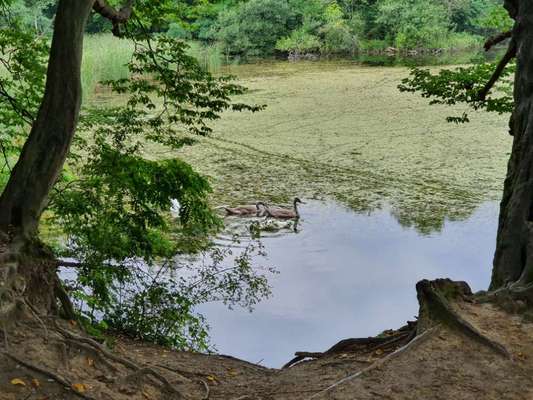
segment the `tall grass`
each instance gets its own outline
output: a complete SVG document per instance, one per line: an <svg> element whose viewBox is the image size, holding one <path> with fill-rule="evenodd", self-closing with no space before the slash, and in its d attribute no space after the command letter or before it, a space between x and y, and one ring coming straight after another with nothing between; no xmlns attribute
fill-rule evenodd
<svg viewBox="0 0 533 400"><path fill-rule="evenodd" d="M476 48L480 48L483 42L483 38L479 36L464 32L452 32L445 35L436 38L428 44L428 47L433 49L454 50L466 50Z"/></svg>
<svg viewBox="0 0 533 400"><path fill-rule="evenodd" d="M84 42L84 56L82 68L82 84L84 95L84 100L90 99L94 93L98 83L102 81L116 79L127 78L129 74L126 64L130 61L134 49L131 41L118 39L110 34L87 35ZM223 55L221 49L218 45L206 45L196 42L190 42L188 51L190 55L196 58L202 67L214 73L220 70L223 63Z"/></svg>
<svg viewBox="0 0 533 400"><path fill-rule="evenodd" d="M129 61L133 52L133 45L130 41L118 39L110 34L86 35L84 42L84 52L82 68L82 86L84 95L84 99L88 99L94 94L97 84L102 81L116 79L127 78L129 74L128 69L126 65Z"/></svg>
<svg viewBox="0 0 533 400"><path fill-rule="evenodd" d="M205 69L213 73L215 73L219 71L224 62L224 56L222 51L222 47L218 44L204 44L197 42L189 42L189 54L197 59L200 65Z"/></svg>

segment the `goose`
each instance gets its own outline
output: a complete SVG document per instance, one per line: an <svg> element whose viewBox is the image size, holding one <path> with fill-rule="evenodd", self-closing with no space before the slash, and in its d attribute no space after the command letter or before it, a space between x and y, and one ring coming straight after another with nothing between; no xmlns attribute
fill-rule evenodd
<svg viewBox="0 0 533 400"><path fill-rule="evenodd" d="M300 215L296 204L306 204L299 199L300 198L295 198L293 202L293 209L279 208L271 208L267 207L265 211L267 216L274 218L281 219L299 219Z"/></svg>
<svg viewBox="0 0 533 400"><path fill-rule="evenodd" d="M258 202L254 205L247 205L235 207L231 208L232 207L224 207L224 209L228 215L239 216L249 216L254 215L259 216L263 216L267 215L265 210L268 210L268 206L263 202Z"/></svg>
<svg viewBox="0 0 533 400"><path fill-rule="evenodd" d="M181 208L181 205L177 199L171 198L170 201L171 205L170 210L171 214L175 217L179 217Z"/></svg>

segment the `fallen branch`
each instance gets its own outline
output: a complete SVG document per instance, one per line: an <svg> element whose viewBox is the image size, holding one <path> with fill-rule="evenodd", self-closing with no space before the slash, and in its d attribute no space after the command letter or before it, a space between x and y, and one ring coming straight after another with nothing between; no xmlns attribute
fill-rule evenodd
<svg viewBox="0 0 533 400"><path fill-rule="evenodd" d="M498 34L491 37L485 42L484 47L485 51L489 51L492 47L498 44L507 39L511 38L513 34L512 30L504 32Z"/></svg>
<svg viewBox="0 0 533 400"><path fill-rule="evenodd" d="M506 53L500 61L497 66L491 77L484 87L484 88L479 91L478 96L479 101L485 101L486 97L497 81L498 81L509 62L516 56L517 52L517 48L516 43L512 40Z"/></svg>
<svg viewBox="0 0 533 400"><path fill-rule="evenodd" d="M210 396L210 388L208 384L203 380L199 380L203 385L205 389L206 392L202 400L209 400Z"/></svg>
<svg viewBox="0 0 533 400"><path fill-rule="evenodd" d="M369 350L368 352L372 353L376 351L381 349L385 350L391 346L396 345L404 340L406 340L407 343L413 339L416 335L416 328L412 330L401 334L396 336L389 340L370 349Z"/></svg>

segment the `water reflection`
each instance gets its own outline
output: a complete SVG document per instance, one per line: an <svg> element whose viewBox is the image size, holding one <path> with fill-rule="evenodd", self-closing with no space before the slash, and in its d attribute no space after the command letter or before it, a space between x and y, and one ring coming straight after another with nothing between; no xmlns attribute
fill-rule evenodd
<svg viewBox="0 0 533 400"><path fill-rule="evenodd" d="M249 59L235 58L214 63L205 61L201 64L214 73L235 73L242 77L242 72L256 68L262 73L270 66L277 66L281 63L285 63L287 72L296 67L299 71L303 67L313 68L317 66L322 70L329 68L338 68L339 66L360 65L374 67L384 67L399 66L414 67L470 64L488 62L497 62L506 51L506 47L496 47L487 52L480 47L457 51L446 51L433 53L423 52L414 54L402 52L393 53L379 52L371 53L362 52L352 57L320 57L315 60L300 60L288 63L286 59L278 58L253 58Z"/></svg>
<svg viewBox="0 0 533 400"><path fill-rule="evenodd" d="M447 51L432 53L424 53L407 54L403 53L389 54L361 54L356 57L356 60L364 65L373 66L401 66L416 67L425 66L448 65L468 64L486 62L494 62L505 52L505 48L495 48L488 52L481 49L470 49L466 51Z"/></svg>
<svg viewBox="0 0 533 400"><path fill-rule="evenodd" d="M490 267L495 238L498 207L494 202L486 203L477 209L469 219L464 221L447 221L440 233L422 235L412 228L402 227L387 209L370 214L357 214L339 205L313 202L302 208L302 218L298 233L263 238L270 264L280 271L279 275L272 277L273 297L259 304L253 313L241 310L227 311L222 304L207 304L199 308L210 323L212 340L220 352L277 368L290 359L295 350L323 351L340 339L373 335L385 329L399 326L418 313L414 285L419 279L443 277L468 281L474 290L487 288L490 278Z"/></svg>

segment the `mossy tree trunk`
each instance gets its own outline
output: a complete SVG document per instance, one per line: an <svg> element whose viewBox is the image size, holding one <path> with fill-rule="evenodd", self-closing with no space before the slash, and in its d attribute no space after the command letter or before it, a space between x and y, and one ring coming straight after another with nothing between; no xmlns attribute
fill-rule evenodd
<svg viewBox="0 0 533 400"><path fill-rule="evenodd" d="M46 314L55 311L55 297L60 287L52 254L41 245L37 238L37 230L40 217L47 204L49 194L62 169L74 135L79 116L81 100L81 67L83 40L86 22L93 7L94 0L60 0L58 4L50 53L45 90L41 105L19 159L0 198L0 231L4 233L3 237L11 240L1 255L0 274L3 278L0 284L0 289L24 296L26 300Z"/></svg>
<svg viewBox="0 0 533 400"><path fill-rule="evenodd" d="M0 198L0 229L6 232L11 229L19 236L30 238L35 235L41 213L46 206L49 194L60 173L69 150L78 120L81 101L81 68L83 37L87 20L93 6L94 0L60 0L56 14L44 96L36 119L17 163L13 170L8 183Z"/></svg>
<svg viewBox="0 0 533 400"><path fill-rule="evenodd" d="M505 5L515 23L513 38L516 44L517 69L515 79L515 108L511 121L510 126L514 139L505 182L503 198L501 204L496 250L494 261L491 289L496 289L511 284L518 286L525 286L533 283L533 2L529 0L506 0Z"/></svg>

